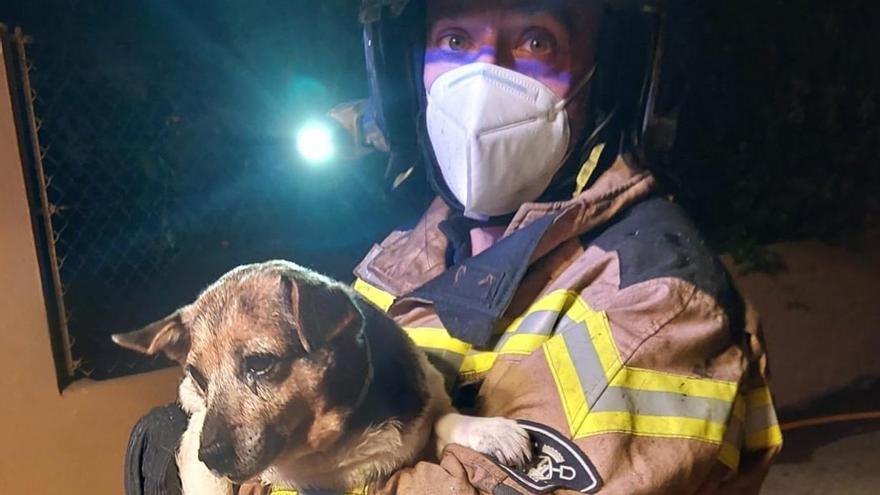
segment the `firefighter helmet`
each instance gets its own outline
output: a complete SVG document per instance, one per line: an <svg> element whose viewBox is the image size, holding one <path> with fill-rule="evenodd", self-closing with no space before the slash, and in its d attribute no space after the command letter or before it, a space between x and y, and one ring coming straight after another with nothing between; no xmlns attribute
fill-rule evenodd
<svg viewBox="0 0 880 495"><path fill-rule="evenodd" d="M578 142L574 142L570 162L562 170L572 184L581 165L598 142L607 143L608 156L624 153L644 156L643 142L651 124L654 97L658 78L662 35L663 0L595 0L603 2L605 9L598 39L595 73L590 89L586 131ZM423 78L425 44L426 0L363 0L360 13L370 94L366 118L382 132L383 142L391 152L390 170L399 173L418 163L424 165L434 188L453 206L457 206L440 180L435 177L436 165L425 130L424 115L426 100ZM553 184L550 189L569 188L569 184Z"/></svg>

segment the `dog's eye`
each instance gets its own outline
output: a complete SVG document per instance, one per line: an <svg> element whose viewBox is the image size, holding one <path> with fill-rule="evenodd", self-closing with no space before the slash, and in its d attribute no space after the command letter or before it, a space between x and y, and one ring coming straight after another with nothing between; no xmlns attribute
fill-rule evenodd
<svg viewBox="0 0 880 495"><path fill-rule="evenodd" d="M263 376L272 372L276 367L280 360L280 359L274 356L266 355L253 355L255 356L250 356L245 359L245 369L248 374L256 376Z"/></svg>
<svg viewBox="0 0 880 495"><path fill-rule="evenodd" d="M188 364L186 368L188 374L196 383L203 393L206 393L208 388L208 381L200 371L196 368Z"/></svg>

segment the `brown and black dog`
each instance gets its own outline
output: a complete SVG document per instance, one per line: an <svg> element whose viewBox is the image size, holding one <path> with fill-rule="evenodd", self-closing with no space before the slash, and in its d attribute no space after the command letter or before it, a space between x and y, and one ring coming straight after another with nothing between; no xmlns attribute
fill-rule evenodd
<svg viewBox="0 0 880 495"><path fill-rule="evenodd" d="M184 366L186 372L179 389L179 400L191 418L178 450L177 459L185 495L231 494L233 484L256 479L270 485L307 489L345 490L378 481L414 461L437 455L449 442L463 445L512 465L525 463L531 455L528 434L512 420L501 418L479 418L460 415L452 407L440 374L390 318L344 285L289 262L275 261L238 267L206 289L195 302L140 330L112 336L116 344L148 354L164 353Z"/></svg>

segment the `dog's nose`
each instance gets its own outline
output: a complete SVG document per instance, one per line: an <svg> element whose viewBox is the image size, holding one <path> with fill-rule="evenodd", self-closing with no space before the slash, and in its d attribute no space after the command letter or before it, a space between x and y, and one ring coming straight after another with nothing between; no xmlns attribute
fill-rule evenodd
<svg viewBox="0 0 880 495"><path fill-rule="evenodd" d="M202 444L199 448L198 459L211 469L220 473L228 473L232 472L235 462L235 451L232 442L214 439Z"/></svg>

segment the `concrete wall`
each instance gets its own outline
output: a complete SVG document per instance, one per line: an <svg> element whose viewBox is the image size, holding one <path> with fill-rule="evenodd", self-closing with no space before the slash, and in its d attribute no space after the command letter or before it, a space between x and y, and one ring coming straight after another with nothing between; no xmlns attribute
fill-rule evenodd
<svg viewBox="0 0 880 495"><path fill-rule="evenodd" d="M858 249L835 247L819 242L782 243L770 247L781 254L788 268L786 272L776 275L754 274L736 277L739 288L761 313L770 357L773 388L779 407L798 407L860 379L880 377L880 235L867 235Z"/></svg>
<svg viewBox="0 0 880 495"><path fill-rule="evenodd" d="M4 68L0 62L0 494L48 493L71 494L118 494L122 492L122 459L129 431L136 419L151 407L174 399L178 371L172 370L102 383L79 382L61 394L57 391L40 280L12 117L10 97Z"/></svg>

